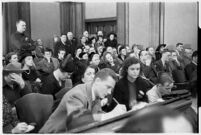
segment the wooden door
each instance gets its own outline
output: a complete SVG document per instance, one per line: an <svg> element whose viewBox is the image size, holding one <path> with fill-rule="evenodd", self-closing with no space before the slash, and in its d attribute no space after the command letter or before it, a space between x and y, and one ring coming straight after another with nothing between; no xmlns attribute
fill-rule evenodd
<svg viewBox="0 0 201 135"><path fill-rule="evenodd" d="M116 33L117 31L117 24L116 19L92 19L94 20L90 19L92 20L86 20L85 23L86 29L89 33L89 34L93 35L97 33L97 31L101 30L101 32L102 30L105 36L106 34L106 36L111 32L112 32Z"/></svg>

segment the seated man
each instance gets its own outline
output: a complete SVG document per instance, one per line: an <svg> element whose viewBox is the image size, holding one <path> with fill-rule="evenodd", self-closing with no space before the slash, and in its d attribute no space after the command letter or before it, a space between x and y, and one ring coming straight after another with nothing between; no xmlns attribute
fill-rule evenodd
<svg viewBox="0 0 201 135"><path fill-rule="evenodd" d="M56 99L55 94L61 90L64 86L64 81L68 78L70 78L70 74L74 71L75 67L75 65L72 58L70 54L69 54L60 65L61 66L48 76L47 77L44 81L41 88L41 93L44 94L49 94L53 95L54 99Z"/></svg>
<svg viewBox="0 0 201 135"><path fill-rule="evenodd" d="M165 73L162 73L159 75L158 84L153 87L153 88L148 91L147 91L146 95L148 96L148 101L150 102L154 102L163 101L162 96L166 94L169 94L170 93L173 86L173 82L174 82L172 78L171 78L169 74L164 72Z"/></svg>
<svg viewBox="0 0 201 135"><path fill-rule="evenodd" d="M95 75L95 76L92 83L80 84L73 88L64 95L58 107L57 108L49 118L45 124L38 133L60 133L70 129L71 125L75 125L76 121L80 126L90 122L87 122L89 117L86 117L86 121L81 124L80 124L79 117L86 113L87 112L91 117L89 118L92 118L92 122L105 120L122 114L126 112L126 107L123 105L117 105L111 112L107 113L102 112L100 101L107 96L111 94L115 85L117 78L115 72L110 69L106 68L101 70Z"/></svg>
<svg viewBox="0 0 201 135"><path fill-rule="evenodd" d="M24 70L21 68L21 64L17 62L13 63L10 63L4 67L3 72L3 94L8 101L12 106L14 106L14 102L18 99L27 94L32 92L31 87L29 83L24 81L21 74Z"/></svg>
<svg viewBox="0 0 201 135"><path fill-rule="evenodd" d="M198 52L196 51L194 51L192 55L192 59L191 64L190 62L187 66L186 64L185 71L188 81L192 81L195 76L192 76L195 74L196 75L198 74L193 72L197 72L197 64L198 60L197 62L198 58Z"/></svg>
<svg viewBox="0 0 201 135"><path fill-rule="evenodd" d="M63 60L64 60L66 52L65 49L59 49L58 52L57 58L60 64Z"/></svg>
<svg viewBox="0 0 201 135"><path fill-rule="evenodd" d="M172 50L174 51L171 52L172 54L171 58L169 62L172 73L172 76L176 84L177 83L182 83L186 82L186 78L184 69L185 65L184 67L184 62L178 57L176 51Z"/></svg>
<svg viewBox="0 0 201 135"><path fill-rule="evenodd" d="M59 61L55 58L52 57L52 49L48 48L45 48L43 51L44 58L37 63L36 62L36 66L38 70L38 72L39 70L42 76L42 83L45 77L46 77L55 70L59 67Z"/></svg>
<svg viewBox="0 0 201 135"><path fill-rule="evenodd" d="M162 58L161 56L160 60L156 61L155 64L157 72L169 72L171 75L172 73L169 62L170 60L171 55L170 51L166 50L165 50L163 51L162 52Z"/></svg>

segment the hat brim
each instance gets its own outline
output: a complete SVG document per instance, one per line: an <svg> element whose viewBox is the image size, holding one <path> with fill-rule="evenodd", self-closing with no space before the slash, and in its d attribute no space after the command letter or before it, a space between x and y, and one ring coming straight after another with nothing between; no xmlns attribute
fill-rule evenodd
<svg viewBox="0 0 201 135"><path fill-rule="evenodd" d="M4 68L3 73L21 73L25 71L26 70L20 69L22 70L9 70L5 69Z"/></svg>

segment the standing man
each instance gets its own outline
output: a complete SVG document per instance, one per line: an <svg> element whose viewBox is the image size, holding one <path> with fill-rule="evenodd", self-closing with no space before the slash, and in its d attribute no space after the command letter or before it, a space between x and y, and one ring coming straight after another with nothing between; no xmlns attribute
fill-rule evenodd
<svg viewBox="0 0 201 135"><path fill-rule="evenodd" d="M11 35L10 39L11 43L11 49L12 51L16 51L19 52L20 50L27 51L34 51L35 49L35 45L32 44L35 42L25 35L26 28L26 24L25 21L22 20L18 20L16 23L16 25L17 31Z"/></svg>
<svg viewBox="0 0 201 135"><path fill-rule="evenodd" d="M86 39L86 44L90 44L89 38L89 34L88 31L84 31L83 34L83 35Z"/></svg>
<svg viewBox="0 0 201 135"><path fill-rule="evenodd" d="M122 114L126 112L126 107L123 105L117 105L111 112L105 113L102 111L100 101L106 97L106 96L111 95L117 79L117 77L114 71L110 69L106 68L99 71L94 78L93 82L92 83L80 84L73 88L64 95L58 107L57 108L49 118L39 132L40 133L59 133L63 132L72 128L71 126L77 127L92 122L105 120ZM83 117L84 114L89 114L85 117Z"/></svg>
<svg viewBox="0 0 201 135"><path fill-rule="evenodd" d="M66 46L67 36L65 34L61 34L60 41L55 44L54 49L54 57L57 57L58 53L58 52L60 49L64 49L67 50L67 44ZM66 50L66 52L67 52L67 51Z"/></svg>
<svg viewBox="0 0 201 135"><path fill-rule="evenodd" d="M74 58L75 56L75 51L77 47L77 42L76 37L75 39L72 32L68 32L67 35L67 39L66 43L68 47L68 50L65 50L69 52L66 52L66 55L70 53Z"/></svg>
<svg viewBox="0 0 201 135"><path fill-rule="evenodd" d="M182 59L183 55L183 43L177 43L176 46L176 50L175 50L177 54L178 59Z"/></svg>

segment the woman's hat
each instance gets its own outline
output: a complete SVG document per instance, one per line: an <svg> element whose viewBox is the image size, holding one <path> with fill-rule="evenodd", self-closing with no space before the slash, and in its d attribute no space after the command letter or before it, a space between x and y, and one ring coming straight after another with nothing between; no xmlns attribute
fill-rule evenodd
<svg viewBox="0 0 201 135"><path fill-rule="evenodd" d="M68 54L61 64L60 67L60 69L66 72L71 73L75 71L76 70L76 66L72 57L71 54Z"/></svg>
<svg viewBox="0 0 201 135"><path fill-rule="evenodd" d="M166 47L166 44L159 44L157 48L156 47L156 51L159 51L161 47Z"/></svg>
<svg viewBox="0 0 201 135"><path fill-rule="evenodd" d="M108 37L109 39L110 35L114 35L114 37L118 37L117 36L114 32L112 32L108 34Z"/></svg>
<svg viewBox="0 0 201 135"><path fill-rule="evenodd" d="M19 55L19 62L21 62L28 56L32 56L34 58L36 56L31 53L32 52L26 51L21 51Z"/></svg>

